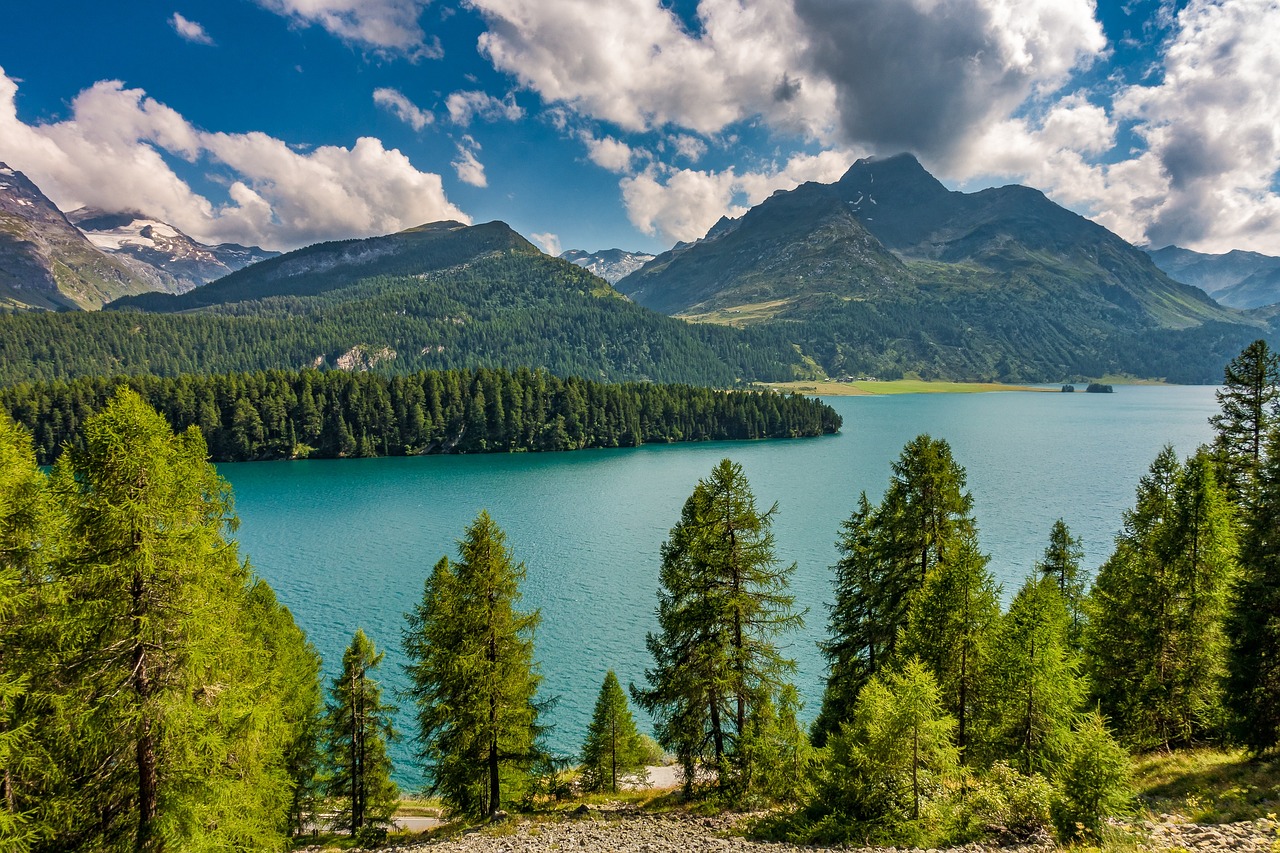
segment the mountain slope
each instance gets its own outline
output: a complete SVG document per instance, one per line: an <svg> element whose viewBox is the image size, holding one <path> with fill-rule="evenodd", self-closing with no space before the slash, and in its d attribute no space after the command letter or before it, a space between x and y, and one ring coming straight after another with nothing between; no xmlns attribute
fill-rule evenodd
<svg viewBox="0 0 1280 853"><path fill-rule="evenodd" d="M66 309L94 309L124 294L145 292L154 286L144 275L94 247L26 176L0 162L0 305L24 308Z"/></svg>
<svg viewBox="0 0 1280 853"><path fill-rule="evenodd" d="M1171 280L1143 253L1102 227L1056 205L1037 191L1016 185L969 194L949 191L907 154L881 160L860 160L834 185L808 184L776 194L735 222L721 221L702 241L667 252L619 283L618 288L646 306L685 317L753 327L785 336L829 372L892 376L914 373L930 378L1048 381L1116 373L1199 382L1219 379L1222 363L1265 330L1263 321L1220 306L1199 290Z"/></svg>
<svg viewBox="0 0 1280 853"><path fill-rule="evenodd" d="M67 213L67 218L98 248L156 278L159 284L155 289L167 292L185 292L257 262L278 256L279 252L227 243L215 245L201 244L171 225L137 212L108 213L94 208L83 208Z"/></svg>
<svg viewBox="0 0 1280 853"><path fill-rule="evenodd" d="M1280 302L1280 258L1239 250L1217 255L1200 253L1175 246L1168 246L1161 249L1148 251L1154 262L1168 275L1175 280L1201 288L1221 304L1244 309L1255 308Z"/></svg>
<svg viewBox="0 0 1280 853"><path fill-rule="evenodd" d="M750 331L695 326L652 312L625 299L604 281L568 262L546 256L501 222L472 226L440 222L384 237L313 246L256 264L196 290L176 295L153 293L121 299L104 312L73 317L63 314L0 316L0 381L65 378L80 375L244 371L315 366L396 373L467 367L543 367L559 374L611 380L652 380L724 385L741 378L789 378L806 373L803 360L787 343Z"/></svg>

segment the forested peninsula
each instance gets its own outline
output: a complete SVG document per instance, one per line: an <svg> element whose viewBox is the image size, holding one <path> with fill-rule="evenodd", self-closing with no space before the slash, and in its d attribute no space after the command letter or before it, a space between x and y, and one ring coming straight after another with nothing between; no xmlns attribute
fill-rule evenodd
<svg viewBox="0 0 1280 853"><path fill-rule="evenodd" d="M283 459L362 457L455 453L569 450L690 441L810 437L834 433L842 427L842 417L820 400L766 391L720 390L685 385L607 384L574 377L563 378L538 370L479 369L428 371L390 377L379 373L307 370L175 376L89 377L66 382L22 383L0 388L0 407L31 434L39 464L52 464L67 442L78 442L81 425L122 387L132 388L178 432L195 425L203 434L213 462Z"/></svg>

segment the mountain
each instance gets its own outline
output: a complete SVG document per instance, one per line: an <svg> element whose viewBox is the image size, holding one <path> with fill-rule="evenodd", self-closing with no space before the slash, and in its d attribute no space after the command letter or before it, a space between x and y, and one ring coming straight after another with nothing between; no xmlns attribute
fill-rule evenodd
<svg viewBox="0 0 1280 853"><path fill-rule="evenodd" d="M634 252L614 248L591 253L576 249L571 249L562 253L559 257L583 267L611 284L615 284L620 280L653 259L654 255L646 253Z"/></svg>
<svg viewBox="0 0 1280 853"><path fill-rule="evenodd" d="M0 306L51 309L95 309L115 298L152 289L152 282L129 265L98 250L26 176L0 162Z"/></svg>
<svg viewBox="0 0 1280 853"><path fill-rule="evenodd" d="M1222 254L1205 254L1174 246L1168 246L1157 250L1147 249L1153 261L1172 279L1201 288L1221 304L1244 309L1255 308L1280 302L1280 258L1247 251L1235 250Z"/></svg>
<svg viewBox="0 0 1280 853"><path fill-rule="evenodd" d="M1267 329L1263 319L1219 306L1200 290L1169 279L1146 254L1095 223L1058 206L1034 189L1015 185L969 193L949 191L908 154L858 161L834 184L809 183L775 194L737 220L721 220L702 240L668 251L618 283L618 289L646 307L693 319L749 327L786 337L828 372L934 378L1054 381L1119 373L1189 382L1217 381L1224 363Z"/></svg>
<svg viewBox="0 0 1280 853"><path fill-rule="evenodd" d="M257 262L278 256L279 252L231 243L208 245L196 241L173 226L137 212L110 213L94 208L81 208L67 213L67 219L83 233L94 246L157 278L161 285L153 289L176 293L190 290Z"/></svg>
<svg viewBox="0 0 1280 853"><path fill-rule="evenodd" d="M0 382L90 375L208 373L313 367L405 373L426 369L542 367L558 374L609 380L645 380L727 385L741 378L794 378L814 374L789 342L753 331L691 325L638 306L583 268L544 254L501 221L472 226L441 221L384 237L319 244L260 262L183 294L148 293L124 298L93 314L32 313L0 315Z"/></svg>

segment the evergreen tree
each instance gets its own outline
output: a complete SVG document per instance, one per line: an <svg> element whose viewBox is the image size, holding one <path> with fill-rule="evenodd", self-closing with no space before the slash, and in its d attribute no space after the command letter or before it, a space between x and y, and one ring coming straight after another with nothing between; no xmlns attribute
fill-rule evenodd
<svg viewBox="0 0 1280 853"><path fill-rule="evenodd" d="M1128 805L1132 794L1129 781L1130 756L1111 735L1100 713L1094 710L1078 722L1063 747L1063 757L1055 775L1059 796L1053 807L1053 817L1061 839L1068 842L1082 834L1096 837L1104 817L1122 812Z"/></svg>
<svg viewBox="0 0 1280 853"><path fill-rule="evenodd" d="M1080 571L1080 565L1084 554L1080 539L1073 536L1063 519L1059 518L1053 525L1043 559L1036 567L1042 575L1051 578L1058 588L1069 615L1069 640L1073 647L1079 648L1080 640L1083 631L1084 605L1086 585Z"/></svg>
<svg viewBox="0 0 1280 853"><path fill-rule="evenodd" d="M1077 656L1070 642L1070 617L1057 580L1047 573L1028 578L1003 617L992 663L995 691L993 744L999 757L1015 760L1024 773L1051 775L1087 692L1087 686L1078 671Z"/></svg>
<svg viewBox="0 0 1280 853"><path fill-rule="evenodd" d="M373 673L384 658L361 629L357 629L343 657L341 673L333 680L323 722L324 762L326 766L325 793L343 804L338 811L335 822L356 837L367 827L375 828L389 824L397 805L399 791L391 778L392 766L386 751L387 744L397 736L391 721L395 708L385 703Z"/></svg>
<svg viewBox="0 0 1280 853"><path fill-rule="evenodd" d="M953 742L955 720L946 714L939 689L926 665L912 657L898 670L874 676L859 694L852 717L831 739L829 756L817 800L810 812L825 815L824 841L851 840L866 842L912 841L909 825L920 819L928 802L940 796L945 782L955 774L959 756Z"/></svg>
<svg viewBox="0 0 1280 853"><path fill-rule="evenodd" d="M467 529L459 547L459 562L441 558L427 579L422 602L408 615L403 640L411 683L408 693L416 708L418 754L427 766L432 790L439 794L452 812L471 817L494 816L501 807L505 783L508 797L527 780L529 768L542 753L540 715L547 706L535 698L540 679L533 657L533 635L540 613L518 611L525 566L514 561L503 533L484 510Z"/></svg>
<svg viewBox="0 0 1280 853"><path fill-rule="evenodd" d="M782 566L775 556L771 526L776 507L760 513L740 465L724 459L695 488L662 550L658 615L660 634L649 634L646 642L655 666L645 672L649 687L634 691L639 704L658 718L659 742L676 753L683 766L686 792L690 791L700 761L714 766L721 791L740 791L751 784L748 720L754 707L778 694L794 663L781 657L773 638L802 624L802 615L794 611L788 584L795 565Z"/></svg>
<svg viewBox="0 0 1280 853"><path fill-rule="evenodd" d="M1270 435L1266 460L1258 475L1257 499L1245 511L1239 558L1240 574L1232 593L1232 605L1226 625L1229 644L1227 699L1234 716L1234 726L1236 739L1257 754L1273 750L1280 742L1280 570L1280 431Z"/></svg>
<svg viewBox="0 0 1280 853"><path fill-rule="evenodd" d="M1230 495L1236 500L1247 502L1252 499L1257 472L1262 464L1266 442L1276 415L1277 400L1280 396L1280 355L1272 352L1265 340L1259 339L1248 346L1225 367L1222 389L1215 393L1222 411L1209 420L1216 430L1215 449Z"/></svg>
<svg viewBox="0 0 1280 853"><path fill-rule="evenodd" d="M980 553L975 538L967 535L945 553L930 569L910 611L902 642L903 654L915 657L929 667L939 688L944 707L956 720L956 743L962 757L968 761L971 741L981 744L991 705L990 662L1000 614L998 589L987 567L989 557Z"/></svg>
<svg viewBox="0 0 1280 853"><path fill-rule="evenodd" d="M628 701L614 673L611 669L604 679L582 750L583 776L583 790L617 792L619 781L630 778L645 781L645 749L629 707Z"/></svg>
<svg viewBox="0 0 1280 853"><path fill-rule="evenodd" d="M55 665L48 671L51 697L40 728L41 747L57 769L46 789L31 794L54 850L202 850L279 847L283 841L291 782L283 759L282 740L293 737L293 724L268 689L281 683L277 657L256 645L246 610L248 575L227 535L234 525L227 486L207 462L204 440L196 429L178 435L132 391L121 391L102 412L84 423L84 443L63 457L53 475L53 495L68 509L67 553L54 580L60 601Z"/></svg>
<svg viewBox="0 0 1280 853"><path fill-rule="evenodd" d="M948 443L924 434L907 443L895 464L890 482L881 503L874 507L863 494L851 518L845 522L837 545L842 557L835 567L835 594L829 622L829 639L820 646L830 668L821 710L814 724L814 742L820 746L850 716L859 691L870 678L893 663L899 634L906 627L908 613L917 590L923 585L930 570L954 544L977 534L971 514L972 498L965 490L966 473L954 460Z"/></svg>
<svg viewBox="0 0 1280 853"><path fill-rule="evenodd" d="M1094 690L1102 710L1123 738L1138 748L1174 747L1221 735L1223 723L1221 685L1225 664L1224 621L1227 591L1234 577L1236 547L1232 508L1217 485L1210 459L1202 452L1181 466L1170 447L1164 448L1140 483L1134 508L1126 512L1114 554L1100 567L1092 593L1086 645Z"/></svg>

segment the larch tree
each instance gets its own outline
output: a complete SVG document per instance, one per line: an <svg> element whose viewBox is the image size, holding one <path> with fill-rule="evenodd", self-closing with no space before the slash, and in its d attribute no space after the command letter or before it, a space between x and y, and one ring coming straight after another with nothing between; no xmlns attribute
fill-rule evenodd
<svg viewBox="0 0 1280 853"><path fill-rule="evenodd" d="M1001 621L992 659L992 687L995 693L992 741L994 755L1014 760L1024 773L1051 776L1087 694L1087 685L1079 671L1079 658L1070 641L1070 616L1056 579L1052 575L1038 573L1025 581Z"/></svg>
<svg viewBox="0 0 1280 853"><path fill-rule="evenodd" d="M1240 574L1232 593L1232 606L1226 625L1229 644L1227 698L1233 714L1236 739L1257 754L1273 751L1280 742L1280 432L1272 431L1265 463L1258 473L1256 500L1245 510L1239 557Z"/></svg>
<svg viewBox="0 0 1280 853"><path fill-rule="evenodd" d="M384 656L361 629L357 630L343 656L342 670L333 680L324 718L322 735L325 770L325 794L341 803L335 822L356 837L367 828L383 827L390 824L400 793L391 778L392 768L386 745L397 736L392 724L395 708L384 701L380 684L374 676Z"/></svg>
<svg viewBox="0 0 1280 853"><path fill-rule="evenodd" d="M1078 649L1084 626L1084 603L1087 587L1081 571L1081 563L1084 553L1080 539L1072 535L1064 520L1059 518L1052 527L1043 558L1035 567L1040 574L1051 579L1058 589L1069 615L1069 642Z"/></svg>
<svg viewBox="0 0 1280 853"><path fill-rule="evenodd" d="M611 669L604 679L582 749L583 789L587 791L606 791L617 794L620 780L644 783L647 779L645 764L646 751L630 709L627 697Z"/></svg>
<svg viewBox="0 0 1280 853"><path fill-rule="evenodd" d="M850 519L843 523L837 546L842 556L834 568L834 603L830 609L828 639L820 645L830 667L821 709L813 727L815 743L820 745L850 716L860 688L873 676L893 663L900 633L905 627L913 600L934 565L959 542L976 535L971 496L966 490L966 471L953 459L948 442L922 434L907 444L893 467L892 475L881 503L873 506L864 493Z"/></svg>
<svg viewBox="0 0 1280 853"><path fill-rule="evenodd" d="M910 611L902 642L903 654L915 657L929 667L939 687L944 707L956 720L956 742L962 759L969 760L971 742L976 742L980 750L991 714L991 661L1000 619L999 590L987 567L989 558L980 552L975 537L970 534L950 547L930 569Z"/></svg>
<svg viewBox="0 0 1280 853"><path fill-rule="evenodd" d="M1252 499L1257 474L1263 462L1267 439L1276 418L1276 408L1280 393L1280 356L1271 350L1265 340L1260 339L1248 345L1224 370L1223 387L1215 393L1222 411L1209 420L1216 432L1214 451L1230 495L1235 501L1247 503Z"/></svg>
<svg viewBox="0 0 1280 853"><path fill-rule="evenodd" d="M1220 736L1224 725L1221 688L1226 652L1224 629L1227 593L1235 578L1236 546L1233 510L1217 483L1211 460L1202 452L1180 465L1171 447L1164 448L1140 483L1134 508L1126 512L1114 553L1098 571L1090 601L1090 620L1085 644L1093 689L1103 711L1125 741L1138 748L1182 746Z"/></svg>
<svg viewBox="0 0 1280 853"><path fill-rule="evenodd" d="M788 583L796 565L783 565L775 556L771 524L776 507L760 512L741 466L725 458L695 488L661 552L658 634L649 634L646 643L655 663L646 673L647 688L633 690L640 705L656 717L659 742L677 754L683 767L686 792L690 792L700 763L714 768L721 792L741 792L752 785L748 723L754 707L778 695L795 663L782 657L774 641L777 636L802 625L802 614L795 611Z"/></svg>
<svg viewBox="0 0 1280 853"><path fill-rule="evenodd" d="M438 560L426 582L422 601L408 614L403 639L411 685L406 694L414 701L419 758L424 762L432 791L440 795L452 813L469 817L494 817L504 802L526 782L532 765L545 751L540 742L545 729L538 720L548 705L536 697L541 678L534 660L533 633L540 620L539 611L519 611L520 585L526 574L524 563L517 563L506 545L506 535L483 510L459 541L459 561Z"/></svg>

